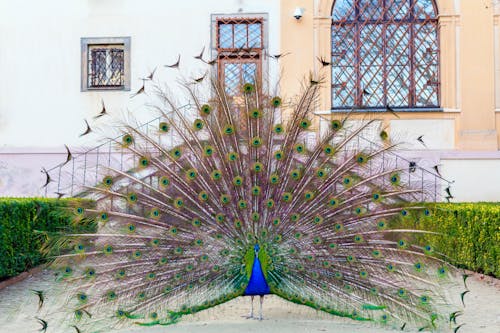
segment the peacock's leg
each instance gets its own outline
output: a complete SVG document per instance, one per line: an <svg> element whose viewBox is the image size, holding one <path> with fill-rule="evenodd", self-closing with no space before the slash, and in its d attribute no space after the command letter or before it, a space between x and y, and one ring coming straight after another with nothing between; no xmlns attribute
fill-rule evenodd
<svg viewBox="0 0 500 333"><path fill-rule="evenodd" d="M259 320L262 320L263 318L262 313L262 309L264 297L264 295L261 295L260 298L259 316Z"/></svg>
<svg viewBox="0 0 500 333"><path fill-rule="evenodd" d="M254 297L252 294L251 299L251 307L250 314L248 316L244 316L245 318L250 319L254 318L253 313L253 305Z"/></svg>

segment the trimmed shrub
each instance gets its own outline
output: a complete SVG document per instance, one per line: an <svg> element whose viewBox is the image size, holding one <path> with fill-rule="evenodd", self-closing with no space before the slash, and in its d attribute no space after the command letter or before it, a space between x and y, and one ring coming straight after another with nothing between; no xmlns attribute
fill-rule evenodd
<svg viewBox="0 0 500 333"><path fill-rule="evenodd" d="M92 221L85 221L85 223L74 223L73 207L81 205L91 206L92 202L80 199L66 199L30 198L0 198L0 280L14 276L46 261L45 256L39 251L48 235L60 232L96 232L96 224Z"/></svg>
<svg viewBox="0 0 500 333"><path fill-rule="evenodd" d="M420 229L439 233L435 235L427 234L423 236L417 236L416 243L420 245L431 245L437 255L444 255L445 259L456 266L500 278L500 203L438 203L426 205L432 213L428 216L422 213L416 218L405 222L401 222L403 227Z"/></svg>

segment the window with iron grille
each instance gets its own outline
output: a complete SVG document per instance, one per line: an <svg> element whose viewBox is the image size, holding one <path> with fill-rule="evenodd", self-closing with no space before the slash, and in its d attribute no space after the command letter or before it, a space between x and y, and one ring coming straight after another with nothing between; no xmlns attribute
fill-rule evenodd
<svg viewBox="0 0 500 333"><path fill-rule="evenodd" d="M216 47L218 62L218 76L223 80L225 88L227 94L234 96L241 94L241 85L248 82L257 83L260 88L262 79L262 55L264 47L263 32L263 18L259 17L251 18L222 18L218 17L216 20Z"/></svg>
<svg viewBox="0 0 500 333"><path fill-rule="evenodd" d="M118 44L116 45L92 45L89 47L88 80L88 86L92 88L111 87L122 87L124 84L124 54L123 45Z"/></svg>
<svg viewBox="0 0 500 333"><path fill-rule="evenodd" d="M390 106L395 109L439 109L439 49L437 11L434 0L336 0L333 6L332 15L332 109L375 109Z"/></svg>
<svg viewBox="0 0 500 333"><path fill-rule="evenodd" d="M129 90L130 82L129 72L130 54L130 38L82 38L82 90L94 90L98 89L107 90Z"/></svg>

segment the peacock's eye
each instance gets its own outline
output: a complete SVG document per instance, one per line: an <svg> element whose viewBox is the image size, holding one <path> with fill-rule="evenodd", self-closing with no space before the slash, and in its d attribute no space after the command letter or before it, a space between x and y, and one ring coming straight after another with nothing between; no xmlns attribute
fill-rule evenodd
<svg viewBox="0 0 500 333"><path fill-rule="evenodd" d="M310 127L311 123L308 119L304 119L300 121L299 126L303 129L308 129Z"/></svg>
<svg viewBox="0 0 500 333"><path fill-rule="evenodd" d="M281 106L282 102L281 98L277 96L271 99L271 106L273 107L277 107Z"/></svg>
<svg viewBox="0 0 500 333"><path fill-rule="evenodd" d="M243 86L243 92L246 93L251 93L255 91L255 86L251 83L245 83Z"/></svg>
<svg viewBox="0 0 500 333"><path fill-rule="evenodd" d="M275 134L282 134L284 131L284 129L282 125L280 124L278 124L274 126L273 130Z"/></svg>
<svg viewBox="0 0 500 333"><path fill-rule="evenodd" d="M133 137L129 134L125 134L122 139L122 142L124 146L128 146L132 144L133 142Z"/></svg>
<svg viewBox="0 0 500 333"><path fill-rule="evenodd" d="M212 110L211 106L207 104L206 104L202 105L202 106L200 110L200 112L202 116L206 116L210 115L210 114Z"/></svg>
<svg viewBox="0 0 500 333"><path fill-rule="evenodd" d="M196 119L193 124L193 126L195 130L199 130L203 129L204 125L203 121L200 119Z"/></svg>
<svg viewBox="0 0 500 333"><path fill-rule="evenodd" d="M331 126L332 130L337 130L341 128L342 127L342 123L338 120L334 120L332 121L331 122Z"/></svg>
<svg viewBox="0 0 500 333"><path fill-rule="evenodd" d="M169 128L169 125L165 122L160 122L159 127L160 132L168 132Z"/></svg>

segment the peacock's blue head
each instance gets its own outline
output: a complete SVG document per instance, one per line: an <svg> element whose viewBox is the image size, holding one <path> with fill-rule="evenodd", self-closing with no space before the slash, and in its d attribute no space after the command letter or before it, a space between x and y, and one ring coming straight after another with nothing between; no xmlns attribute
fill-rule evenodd
<svg viewBox="0 0 500 333"><path fill-rule="evenodd" d="M258 253L260 249L260 248L258 244L255 244L254 249L256 257L257 255L258 257Z"/></svg>

